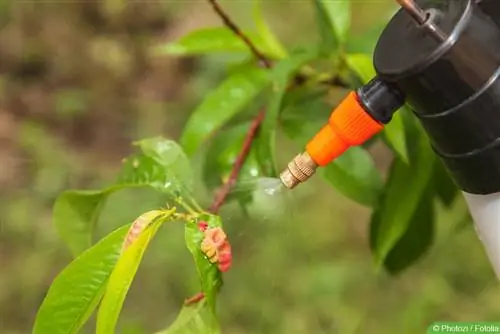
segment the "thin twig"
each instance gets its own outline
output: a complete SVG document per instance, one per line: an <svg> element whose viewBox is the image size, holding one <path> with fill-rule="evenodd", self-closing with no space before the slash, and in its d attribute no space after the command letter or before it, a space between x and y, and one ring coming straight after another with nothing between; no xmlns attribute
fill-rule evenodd
<svg viewBox="0 0 500 334"><path fill-rule="evenodd" d="M231 19L229 16L220 5L217 0L208 0L214 10L218 15L225 25L228 28L242 40L248 47L256 58L258 58L266 68L272 68L272 63L264 54L260 52L254 44Z"/></svg>
<svg viewBox="0 0 500 334"><path fill-rule="evenodd" d="M209 211L213 213L217 213L222 205L223 205L232 187L235 183L238 177L240 171L247 157L254 139L257 133L258 128L264 119L265 113L263 109L254 119L246 135L240 151L237 157L229 177L220 190L214 200L209 210Z"/></svg>

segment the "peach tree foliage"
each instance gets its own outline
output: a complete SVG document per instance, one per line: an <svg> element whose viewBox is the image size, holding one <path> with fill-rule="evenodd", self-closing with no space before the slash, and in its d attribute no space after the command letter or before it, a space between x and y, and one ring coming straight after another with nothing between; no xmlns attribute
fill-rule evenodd
<svg viewBox="0 0 500 334"><path fill-rule="evenodd" d="M275 136L280 130L296 143L299 152L327 120L333 106L324 101L329 90L344 94L374 77L370 54L376 37L357 36L350 33L351 4L349 0L336 1L314 0L313 4L318 25L319 42L294 48L285 48L264 21L256 0L253 15L256 29L242 32L272 65L264 68L239 35L226 26L206 28L192 32L174 42L162 46L157 51L166 55L179 57L212 54L234 54L242 56L243 61L229 64L226 78L208 94L192 113L178 142L161 137L147 138L134 143L137 152L126 159L115 183L100 190L69 190L58 196L53 209L55 227L75 258L55 278L38 312L33 329L34 334L76 334L95 312L97 334L115 333L124 301L149 243L164 224L185 224L184 240L196 266L201 291L182 306L176 321L157 333L221 333L217 318L216 296L223 284L222 275L232 265L231 246L223 228L221 217L200 207L194 194L190 159L200 152L205 155L204 180L209 189L214 190L226 181L242 146L252 120L265 109L264 117L236 180L251 180L261 176L277 176ZM440 163L435 157L421 129L408 108L403 107L384 130L366 145L351 148L341 157L317 173L343 195L372 209L370 240L375 265L393 274L398 274L422 256L432 244L435 199L449 206L457 194L457 190ZM167 195L171 201L166 207L144 213L133 222L122 226L94 243L94 229L106 199L121 189L147 187ZM368 147L379 141L394 153L388 177L384 179L367 151ZM251 194L229 194L226 201L238 201L242 208L252 201ZM347 83L344 87L336 87L332 77ZM317 70L318 62L329 64L327 70Z"/></svg>

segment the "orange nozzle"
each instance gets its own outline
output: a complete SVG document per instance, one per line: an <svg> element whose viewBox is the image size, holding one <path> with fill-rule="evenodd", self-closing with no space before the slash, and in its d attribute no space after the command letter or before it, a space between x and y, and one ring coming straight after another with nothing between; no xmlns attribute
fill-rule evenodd
<svg viewBox="0 0 500 334"><path fill-rule="evenodd" d="M370 116L361 105L355 92L351 92L331 114L328 124L324 126L306 146L306 150L310 157L320 166L325 166L338 157L350 147L362 144L383 129L383 125Z"/></svg>

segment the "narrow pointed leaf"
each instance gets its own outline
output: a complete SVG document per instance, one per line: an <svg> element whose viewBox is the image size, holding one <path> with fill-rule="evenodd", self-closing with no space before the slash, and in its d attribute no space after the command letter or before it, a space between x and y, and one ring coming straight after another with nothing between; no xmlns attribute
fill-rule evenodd
<svg viewBox="0 0 500 334"><path fill-rule="evenodd" d="M267 71L259 68L253 67L246 67L234 73L220 84L214 91L210 93L194 111L190 117L184 129L181 139L182 146L188 155L194 154L203 143L212 136L214 132L220 128L234 116L243 110L266 86L269 83Z"/></svg>
<svg viewBox="0 0 500 334"><path fill-rule="evenodd" d="M154 51L156 54L179 55L185 56L192 55L197 55L217 53L251 53L248 47L239 37L226 27L211 27L193 31L182 37L179 40L156 47ZM261 49L265 46L260 37L252 33L246 32L244 33L254 42L256 46ZM262 52L266 52L265 48Z"/></svg>
<svg viewBox="0 0 500 334"><path fill-rule="evenodd" d="M318 55L317 50L299 50L290 57L277 64L272 73L273 89L272 95L267 108L265 118L261 126L257 143L257 157L264 174L268 176L277 176L277 171L275 150L276 129L278 118L283 105L282 104L285 96L288 83L292 75L304 64L315 59Z"/></svg>
<svg viewBox="0 0 500 334"><path fill-rule="evenodd" d="M383 263L384 269L392 275L397 275L421 259L430 248L434 239L435 229L434 190L432 184L429 182L427 189L421 197L419 203L410 220L407 229L388 254ZM383 221L380 219L379 212L376 212L373 218L370 236L373 240Z"/></svg>
<svg viewBox="0 0 500 334"><path fill-rule="evenodd" d="M435 163L435 156L425 135L421 129L416 137L415 150L415 159L410 166L396 158L393 164L386 187L385 193L377 210L381 211L374 213L373 217L379 217L381 223L377 226L372 218L371 230L373 228L372 248L374 251L375 261L378 266L382 265L390 252L401 239L408 229L412 218L415 214L421 199L430 180Z"/></svg>
<svg viewBox="0 0 500 334"><path fill-rule="evenodd" d="M105 293L100 305L97 316L96 334L110 334L116 332L116 325L126 297L144 254L149 244L164 221L170 217L174 210L166 211L155 210L140 216L132 226L129 231L129 236L121 255L109 278Z"/></svg>
<svg viewBox="0 0 500 334"><path fill-rule="evenodd" d="M336 38L338 44L341 45L345 43L349 30L351 22L351 0L320 0L321 4L322 4L328 18L333 31L332 32Z"/></svg>
<svg viewBox="0 0 500 334"><path fill-rule="evenodd" d="M435 185L435 190L436 194L439 199L445 206L450 207L459 194L459 188L452 179L450 174L441 160L437 159L436 167L435 167L433 176L432 181Z"/></svg>
<svg viewBox="0 0 500 334"><path fill-rule="evenodd" d="M119 257L123 241L130 225L126 225L116 230L74 259L54 280L37 314L32 334L74 334L78 332L94 311L104 292L110 275Z"/></svg>
<svg viewBox="0 0 500 334"><path fill-rule="evenodd" d="M254 0L253 13L253 18L258 30L259 35L263 42L266 46L266 49L270 50L272 54L276 59L280 59L284 58L288 55L286 50L277 38L273 33L266 22L262 14L261 4L261 0Z"/></svg>

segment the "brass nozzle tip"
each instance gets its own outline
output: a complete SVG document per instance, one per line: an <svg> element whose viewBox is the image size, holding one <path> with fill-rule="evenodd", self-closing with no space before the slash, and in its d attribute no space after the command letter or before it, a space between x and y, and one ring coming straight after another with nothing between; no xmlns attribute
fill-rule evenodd
<svg viewBox="0 0 500 334"><path fill-rule="evenodd" d="M315 172L318 166L306 151L298 155L288 164L287 168L280 174L280 178L282 182L287 188L292 189L300 183L304 182L310 178Z"/></svg>

